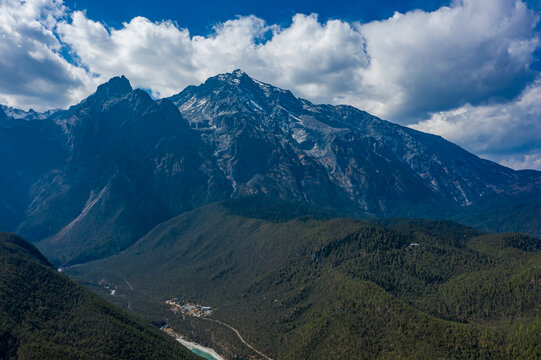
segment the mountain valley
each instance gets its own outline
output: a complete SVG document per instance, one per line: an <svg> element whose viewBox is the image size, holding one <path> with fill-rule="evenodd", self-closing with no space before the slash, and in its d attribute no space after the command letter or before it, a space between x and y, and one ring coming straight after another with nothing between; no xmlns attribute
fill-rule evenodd
<svg viewBox="0 0 541 360"><path fill-rule="evenodd" d="M133 89L126 76L115 77L98 87L95 93L68 109L41 113L0 106L0 165L7 170L0 178L0 230L14 232L30 241L5 233L0 234L4 278L0 285L3 301L0 349L9 356L51 352L51 359L70 354L84 358L95 351L110 359L120 352L127 358L148 358L149 349L160 349L155 358L196 358L157 329L161 328L213 349L226 359L427 359L534 359L541 355L541 171L514 170L477 157L443 138L397 125L350 106L318 105L235 70L209 79L166 99L155 99L142 89ZM122 332L135 340L118 349ZM68 279L66 275L100 295L102 300ZM172 303L189 304L188 309L172 311ZM88 312L99 314L89 326ZM98 333L95 348L87 340ZM20 313L14 310L21 304L29 304ZM77 341L68 336L75 326Z"/></svg>
<svg viewBox="0 0 541 360"><path fill-rule="evenodd" d="M127 250L112 257L66 268L67 273L109 299L143 314L154 323L164 322L229 357L249 358L255 354L238 342L232 331L203 318L181 317L164 304L167 299L180 298L212 306L210 318L238 329L248 342L273 359L324 359L425 358L427 353L436 358L477 359L529 359L539 352L541 280L541 241L521 234L487 234L451 222L416 220L380 220L370 222L348 219L321 219L311 216L269 220L269 210L259 214L253 209L265 209L261 202L233 201L212 204L178 216L158 226ZM99 283L105 283L115 287L114 297ZM251 217L239 215L239 209L244 209Z"/></svg>

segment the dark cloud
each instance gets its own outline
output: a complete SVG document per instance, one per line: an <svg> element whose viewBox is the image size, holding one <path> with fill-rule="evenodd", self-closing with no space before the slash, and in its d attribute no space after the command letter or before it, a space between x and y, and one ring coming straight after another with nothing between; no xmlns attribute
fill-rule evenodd
<svg viewBox="0 0 541 360"><path fill-rule="evenodd" d="M441 135L471 151L482 156L514 168L528 168L541 169L541 78L527 87L517 98L510 101L477 106L467 105L454 110L441 112L433 114L430 119L422 121L411 126L419 130Z"/></svg>

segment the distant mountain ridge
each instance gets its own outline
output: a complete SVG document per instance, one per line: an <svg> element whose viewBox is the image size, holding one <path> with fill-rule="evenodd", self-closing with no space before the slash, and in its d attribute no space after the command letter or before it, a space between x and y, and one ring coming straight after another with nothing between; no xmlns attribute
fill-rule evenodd
<svg viewBox="0 0 541 360"><path fill-rule="evenodd" d="M296 98L292 93L255 80L240 70L210 78L200 86L190 86L170 99L154 100L144 91L132 88L126 77L116 77L98 87L96 93L67 110L49 112L45 118L28 116L13 117L14 109L0 112L0 163L7 171L0 178L0 229L15 231L35 242L45 254L59 264L79 263L117 253L129 246L156 225L176 215L214 201L256 195L301 202L349 216L392 216L446 218L456 215L480 202L526 194L538 196L541 191L541 172L516 171L479 158L444 139L390 123L350 106L315 105L306 100Z"/></svg>
<svg viewBox="0 0 541 360"><path fill-rule="evenodd" d="M54 109L43 112L37 112L31 108L27 111L11 107L4 105L0 105L0 113L4 113L9 116L15 119L30 120L41 120L46 119L52 116L57 112L62 111L59 109ZM0 119L2 116L0 114Z"/></svg>

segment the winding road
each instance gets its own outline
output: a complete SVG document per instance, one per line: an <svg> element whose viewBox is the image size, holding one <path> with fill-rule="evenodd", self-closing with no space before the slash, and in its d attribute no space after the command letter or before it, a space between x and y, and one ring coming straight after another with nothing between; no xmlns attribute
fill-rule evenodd
<svg viewBox="0 0 541 360"><path fill-rule="evenodd" d="M273 360L273 359L264 354L245 341L238 330L229 325L218 320L207 318L200 318L202 319L214 322L221 325L226 327L233 331L237 336L241 342L253 351L259 355L263 358L267 360Z"/></svg>

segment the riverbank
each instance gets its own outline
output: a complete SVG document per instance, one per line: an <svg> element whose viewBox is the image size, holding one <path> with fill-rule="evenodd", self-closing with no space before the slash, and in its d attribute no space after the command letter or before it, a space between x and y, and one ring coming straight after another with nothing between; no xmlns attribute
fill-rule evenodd
<svg viewBox="0 0 541 360"><path fill-rule="evenodd" d="M226 360L221 356L214 350L203 346L194 342L191 342L185 339L171 328L167 326L164 326L160 329L163 331L174 337L180 343L191 351L201 356L208 355L209 357L204 356L210 360Z"/></svg>
<svg viewBox="0 0 541 360"><path fill-rule="evenodd" d="M180 337L179 336L176 340L186 347L190 350L193 351L199 355L203 355L198 352L193 350L197 350L206 354L208 354L213 358L211 359L220 360L225 360L224 358L217 353L213 349L205 347L199 344L192 342L186 340Z"/></svg>

